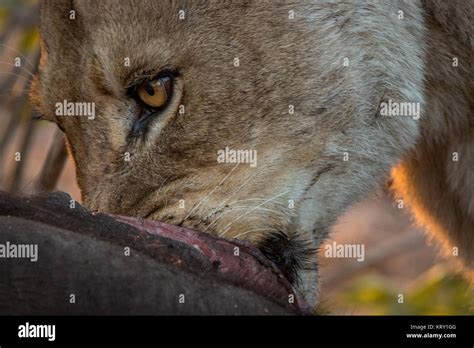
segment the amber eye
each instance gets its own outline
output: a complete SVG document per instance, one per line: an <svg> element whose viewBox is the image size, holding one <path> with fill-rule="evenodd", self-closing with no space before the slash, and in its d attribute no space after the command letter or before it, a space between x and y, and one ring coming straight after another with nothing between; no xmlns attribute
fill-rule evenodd
<svg viewBox="0 0 474 348"><path fill-rule="evenodd" d="M169 100L171 96L172 81L170 76L164 76L151 81L147 81L141 84L137 89L137 93L142 102L148 106L156 108L160 108L165 106Z"/></svg>

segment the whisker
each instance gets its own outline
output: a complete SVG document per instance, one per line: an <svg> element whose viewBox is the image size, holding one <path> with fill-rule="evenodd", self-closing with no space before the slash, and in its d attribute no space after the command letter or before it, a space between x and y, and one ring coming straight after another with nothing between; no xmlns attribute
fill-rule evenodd
<svg viewBox="0 0 474 348"><path fill-rule="evenodd" d="M230 202L225 205L229 206L229 207L236 203L239 203L249 201L263 201L267 198L248 198L246 199L242 199ZM212 216L215 213L219 210L220 210L220 208L218 209L216 208L211 212L206 215L208 217ZM275 203L286 205L286 202L282 201L275 201Z"/></svg>
<svg viewBox="0 0 474 348"><path fill-rule="evenodd" d="M242 189L257 173L256 171L255 173L247 178L243 184L227 197L227 199L223 200L215 209L207 214L206 215L207 217L211 216L221 209L223 208L226 203L231 197ZM207 231L208 226L204 231L204 232Z"/></svg>
<svg viewBox="0 0 474 348"><path fill-rule="evenodd" d="M24 90L14 89L10 89L5 92L9 92L11 93L6 93L0 94L0 96L11 96L13 92L16 95L24 95L29 93L29 91L25 89Z"/></svg>
<svg viewBox="0 0 474 348"><path fill-rule="evenodd" d="M227 204L229 205L229 206L238 202L242 202L252 200L257 200L262 201L266 199L264 198L251 198L247 199L237 200ZM208 228L212 227L220 218L221 216L225 214L226 213L222 213L215 219L211 222L209 224L203 232L206 232ZM277 203L282 205L286 207L286 202L277 200L275 200L274 203ZM216 213L219 209L215 209L214 211L207 215L208 217Z"/></svg>
<svg viewBox="0 0 474 348"><path fill-rule="evenodd" d="M26 62L30 65L31 68L35 69L35 66L30 62L26 56L16 49L10 46L3 43L0 43L0 46L2 46L12 50L13 51L17 53L22 57L24 58Z"/></svg>
<svg viewBox="0 0 474 348"><path fill-rule="evenodd" d="M223 216L233 212L243 210L243 209L256 208L257 211L267 212L271 212L281 216L286 216L283 212L274 210L272 209L259 207L245 206L235 206L237 207L232 207L232 209L222 213L211 223L207 226L207 229L210 228L218 222Z"/></svg>
<svg viewBox="0 0 474 348"><path fill-rule="evenodd" d="M191 210L180 223L179 226L181 226L192 213L205 201L206 201L215 190L222 185L222 184L233 172L238 166L241 163L237 163L227 175L221 181L196 205Z"/></svg>
<svg viewBox="0 0 474 348"><path fill-rule="evenodd" d="M5 65L12 66L10 67L19 68L14 65L14 64L6 62L0 61L0 64ZM23 71L27 72L30 76L34 78L35 77L33 73L29 70L25 68L23 68Z"/></svg>
<svg viewBox="0 0 474 348"><path fill-rule="evenodd" d="M224 230L235 222L239 220L243 217L247 215L259 207L273 200L274 199L279 197L289 192L290 191L286 191L284 192L279 194L271 198L256 206L247 212L248 213L243 214L235 219L229 223L224 227Z"/></svg>
<svg viewBox="0 0 474 348"><path fill-rule="evenodd" d="M169 178L169 176L165 178L160 185L158 189L158 194L159 194L165 183Z"/></svg>
<svg viewBox="0 0 474 348"><path fill-rule="evenodd" d="M267 199L265 198L247 198L249 199L244 199L238 200L228 203L229 206L236 203L248 201L263 201ZM287 203L284 201L275 200L274 203L277 203L286 206Z"/></svg>
<svg viewBox="0 0 474 348"><path fill-rule="evenodd" d="M208 229L212 227L224 216L228 214L236 211L245 210L250 208L252 207L246 206L243 206L239 207L233 207L232 209L222 213L207 226L205 230L203 230L203 232L207 232Z"/></svg>
<svg viewBox="0 0 474 348"><path fill-rule="evenodd" d="M250 233L253 233L263 231L273 231L277 232L277 230L272 228L259 228L257 229L249 230L242 233L240 233L233 237L234 238L238 239L239 238Z"/></svg>
<svg viewBox="0 0 474 348"><path fill-rule="evenodd" d="M16 76L23 79L28 82L30 82L30 79L24 76L11 72L1 72L0 70L0 74L7 74L11 75Z"/></svg>

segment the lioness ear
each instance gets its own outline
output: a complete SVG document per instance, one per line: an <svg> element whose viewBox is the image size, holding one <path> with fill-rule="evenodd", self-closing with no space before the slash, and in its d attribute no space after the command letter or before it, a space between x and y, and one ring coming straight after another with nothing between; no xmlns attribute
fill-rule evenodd
<svg viewBox="0 0 474 348"><path fill-rule="evenodd" d="M44 47L47 51L56 50L72 49L75 51L78 45L78 41L82 37L77 13L72 0L43 0L41 4L41 35L44 42Z"/></svg>
<svg viewBox="0 0 474 348"><path fill-rule="evenodd" d="M40 30L41 38L40 43L41 53L41 57L38 70L39 74L32 81L30 88L30 100L41 114L40 118L54 122L57 121L54 115L51 115L51 110L54 105L55 101L44 97L47 95L54 95L54 93L48 93L69 82L65 81L67 74L55 69L55 62L60 61L64 63L67 61L77 64L77 59L81 56L80 51L83 47L83 31L80 23L80 19L75 8L73 0L43 0L41 3L41 17ZM51 64L47 63L51 60Z"/></svg>

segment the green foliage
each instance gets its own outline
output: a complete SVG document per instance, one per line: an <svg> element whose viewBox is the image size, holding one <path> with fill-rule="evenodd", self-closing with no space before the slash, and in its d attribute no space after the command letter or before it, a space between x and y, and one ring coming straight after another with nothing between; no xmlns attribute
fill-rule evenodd
<svg viewBox="0 0 474 348"><path fill-rule="evenodd" d="M9 13L9 11L6 7L0 6L0 33L5 30L5 28L7 21Z"/></svg>
<svg viewBox="0 0 474 348"><path fill-rule="evenodd" d="M474 315L474 289L469 286L469 282L459 275L450 274L448 271L435 268L422 277L406 291L401 291L385 277L375 274L371 274L358 278L347 287L335 300L344 311L354 311L358 314L395 315ZM403 294L403 303L399 303L399 294Z"/></svg>
<svg viewBox="0 0 474 348"><path fill-rule="evenodd" d="M24 31L19 47L20 51L23 52L32 50L37 49L37 48L39 44L39 34L36 28L28 28L30 29Z"/></svg>

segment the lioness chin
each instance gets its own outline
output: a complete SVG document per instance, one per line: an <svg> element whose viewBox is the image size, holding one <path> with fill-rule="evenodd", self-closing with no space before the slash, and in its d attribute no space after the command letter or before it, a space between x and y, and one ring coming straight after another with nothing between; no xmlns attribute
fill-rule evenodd
<svg viewBox="0 0 474 348"><path fill-rule="evenodd" d="M41 17L42 57L39 74L33 85L33 99L44 118L56 122L66 135L69 151L76 164L77 178L84 203L89 209L168 222L194 228L226 238L240 238L254 242L313 303L317 303L318 287L316 252L338 217L356 202L367 196L393 175L394 186L429 230L444 239L448 247L458 247L460 259L473 266L474 168L473 118L474 98L472 63L474 28L469 20L474 14L473 6L466 2L412 2L394 1L345 3L314 1L195 1L44 0Z"/></svg>

